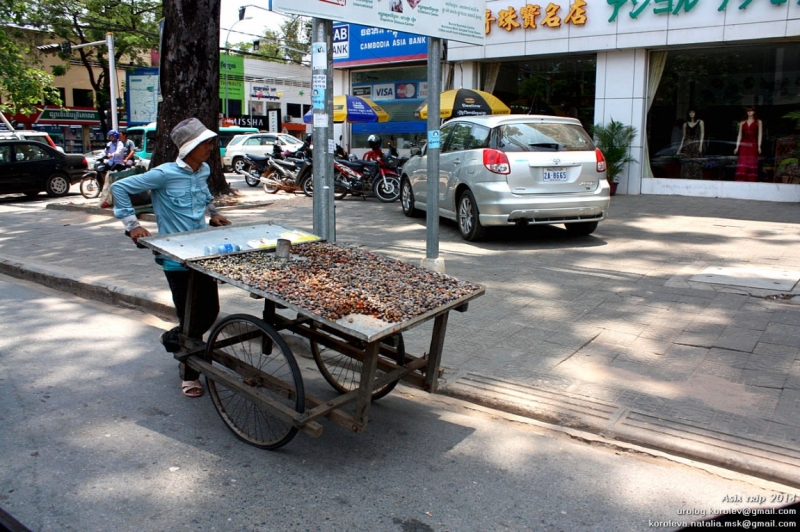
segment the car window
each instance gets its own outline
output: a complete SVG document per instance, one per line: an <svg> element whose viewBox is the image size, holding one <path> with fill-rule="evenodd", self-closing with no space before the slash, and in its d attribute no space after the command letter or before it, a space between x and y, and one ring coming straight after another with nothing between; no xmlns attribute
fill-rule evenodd
<svg viewBox="0 0 800 532"><path fill-rule="evenodd" d="M477 125L472 126L471 134L468 140L468 144L467 149L478 149L487 147L489 142L491 129L489 128Z"/></svg>
<svg viewBox="0 0 800 532"><path fill-rule="evenodd" d="M268 135L262 137L262 145L269 146L275 145L276 141L275 136Z"/></svg>
<svg viewBox="0 0 800 532"><path fill-rule="evenodd" d="M472 130L472 124L459 123L454 125L453 131L441 152L444 153L456 151L460 151L466 149L469 143L471 130Z"/></svg>
<svg viewBox="0 0 800 532"><path fill-rule="evenodd" d="M132 141L136 147L136 151L141 151L143 144L142 145L143 138L143 131L139 130L133 130L135 131L128 130L127 133L128 139Z"/></svg>
<svg viewBox="0 0 800 532"><path fill-rule="evenodd" d="M147 131L146 136L147 145L146 146L146 153L153 153L154 149L154 146L156 138L156 131L154 130L152 131Z"/></svg>
<svg viewBox="0 0 800 532"><path fill-rule="evenodd" d="M245 136L237 135L229 142L228 147L231 147L242 143L246 138Z"/></svg>
<svg viewBox="0 0 800 532"><path fill-rule="evenodd" d="M245 147L246 146L257 146L261 144L261 139L258 137L252 137L248 139L244 142Z"/></svg>
<svg viewBox="0 0 800 532"><path fill-rule="evenodd" d="M282 140L284 143L289 144L299 144L302 142L301 141L294 137L290 135L280 134L282 135L278 135L278 138Z"/></svg>
<svg viewBox="0 0 800 532"><path fill-rule="evenodd" d="M17 146L17 150L16 159L19 161L33 161L47 159L51 157L45 150L34 144L22 144Z"/></svg>
<svg viewBox="0 0 800 532"><path fill-rule="evenodd" d="M571 124L539 123L514 123L498 126L495 130L493 143L497 148L507 152L526 151L579 151L594 150L594 145L588 134L579 126Z"/></svg>
<svg viewBox="0 0 800 532"><path fill-rule="evenodd" d="M4 145L0 147L0 163L7 163L12 161L12 150L10 145Z"/></svg>

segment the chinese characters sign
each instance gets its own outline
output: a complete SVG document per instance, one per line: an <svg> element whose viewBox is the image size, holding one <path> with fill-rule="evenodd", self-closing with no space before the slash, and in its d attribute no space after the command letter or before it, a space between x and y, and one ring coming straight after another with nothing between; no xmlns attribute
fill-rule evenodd
<svg viewBox="0 0 800 532"><path fill-rule="evenodd" d="M490 35L493 23L499 28L510 32L518 28L527 29L537 29L537 20L539 25L552 28L559 28L562 24L562 19L560 13L562 6L550 2L542 13L541 6L534 4L527 4L518 10L511 6L506 9L498 10L496 17L490 9L486 9L485 18L485 33ZM563 24L583 25L587 22L586 7L586 0L576 0L569 6L569 10L563 20Z"/></svg>

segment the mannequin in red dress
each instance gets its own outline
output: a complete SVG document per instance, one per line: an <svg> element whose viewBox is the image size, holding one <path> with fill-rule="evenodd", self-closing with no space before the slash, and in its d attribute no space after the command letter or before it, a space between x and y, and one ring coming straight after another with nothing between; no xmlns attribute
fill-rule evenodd
<svg viewBox="0 0 800 532"><path fill-rule="evenodd" d="M735 176L735 181L746 181L753 182L757 181L758 173L758 157L761 152L761 148L763 127L762 121L758 119L754 107L749 107L746 111L746 119L740 123L734 154L739 154Z"/></svg>

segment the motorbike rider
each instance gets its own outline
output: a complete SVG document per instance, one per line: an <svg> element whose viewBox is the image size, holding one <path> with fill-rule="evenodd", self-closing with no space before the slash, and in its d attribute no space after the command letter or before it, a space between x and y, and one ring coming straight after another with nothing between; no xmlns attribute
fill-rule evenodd
<svg viewBox="0 0 800 532"><path fill-rule="evenodd" d="M127 148L124 142L120 140L120 135L118 131L113 129L109 131L108 136L110 140L105 149L105 156L108 158L107 163L109 171L126 170L125 159L127 155Z"/></svg>
<svg viewBox="0 0 800 532"><path fill-rule="evenodd" d="M120 133L120 141L125 145L126 151L126 155L124 159L123 163L126 167L134 164L135 149L135 145L133 141L127 138L127 133L125 129L121 129L119 133Z"/></svg>
<svg viewBox="0 0 800 532"><path fill-rule="evenodd" d="M370 148L370 151L366 152L362 159L365 161L373 161L377 162L372 172L373 176L377 175L379 166L385 166L385 155L381 148L382 148L382 137L376 134L373 134L368 137L368 144Z"/></svg>

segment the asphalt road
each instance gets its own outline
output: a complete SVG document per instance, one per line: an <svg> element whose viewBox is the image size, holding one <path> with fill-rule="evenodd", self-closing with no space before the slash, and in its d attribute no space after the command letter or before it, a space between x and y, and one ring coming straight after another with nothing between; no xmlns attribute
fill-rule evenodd
<svg viewBox="0 0 800 532"><path fill-rule="evenodd" d="M774 506L784 488L740 475L581 440L541 424L402 386L372 407L372 422L364 434L356 435L326 421L323 437L314 439L301 434L279 452L262 451L238 441L221 422L207 396L191 400L180 395L176 364L157 342L159 331L169 325L151 316L73 297L3 276L0 285L0 435L0 506L34 531L122 531L207 530L230 531L378 531L619 530L672 529L709 511L734 508L725 497L763 497L762 507ZM318 377L313 360L299 359L305 381L314 394L332 393Z"/></svg>

